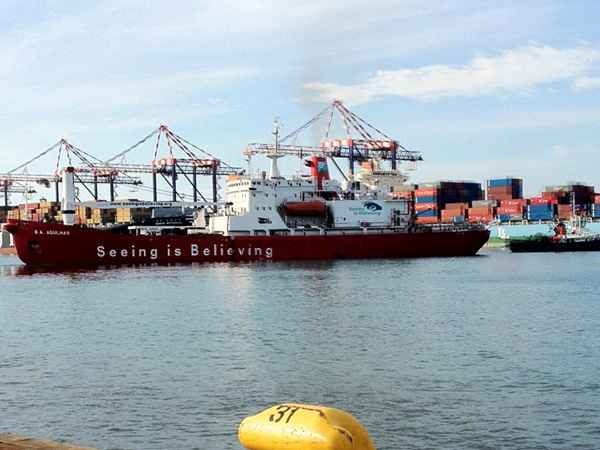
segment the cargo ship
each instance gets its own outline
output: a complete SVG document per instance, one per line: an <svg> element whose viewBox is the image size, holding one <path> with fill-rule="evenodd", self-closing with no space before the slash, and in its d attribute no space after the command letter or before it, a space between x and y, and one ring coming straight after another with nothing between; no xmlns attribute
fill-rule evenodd
<svg viewBox="0 0 600 450"><path fill-rule="evenodd" d="M417 223L412 199L392 194L392 186L408 178L398 170L379 171L376 162L367 165L351 180L338 181L330 178L326 157L313 156L306 164L310 169L310 174L301 174L288 178L280 177L277 165L279 155L271 156L271 170L268 178L265 172L252 176L241 173L232 175L227 179L224 202L196 205L190 220L157 221L151 218L143 222L109 227L91 227L74 224L75 202L73 179L76 169L69 167L62 171L63 188L62 223L9 219L5 229L12 234L18 257L27 265L48 264L93 264L97 265L245 261L265 261L462 256L474 256L488 240L489 232L484 227L472 224L428 225ZM136 206L151 209L180 208L182 212L192 205L181 202L153 202L136 202ZM114 208L126 205L118 202L94 202L94 208Z"/></svg>

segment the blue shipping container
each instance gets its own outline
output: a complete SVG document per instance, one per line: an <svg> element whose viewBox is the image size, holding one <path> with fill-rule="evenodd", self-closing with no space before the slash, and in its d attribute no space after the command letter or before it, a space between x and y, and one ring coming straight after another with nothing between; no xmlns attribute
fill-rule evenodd
<svg viewBox="0 0 600 450"><path fill-rule="evenodd" d="M423 197L415 197L416 204L417 203L437 203L439 198L440 197L434 196L427 196Z"/></svg>
<svg viewBox="0 0 600 450"><path fill-rule="evenodd" d="M527 207L527 211L530 212L534 213L553 212L554 210L554 205L552 204L543 204L539 205L528 205Z"/></svg>
<svg viewBox="0 0 600 450"><path fill-rule="evenodd" d="M516 187L518 186L522 186L522 180L520 179L506 178L508 179L501 179L489 180L488 186L491 187L503 187L512 186Z"/></svg>
<svg viewBox="0 0 600 450"><path fill-rule="evenodd" d="M528 220L552 220L553 218L553 213L551 212L547 212L545 213L541 212L535 213L527 212L526 216Z"/></svg>

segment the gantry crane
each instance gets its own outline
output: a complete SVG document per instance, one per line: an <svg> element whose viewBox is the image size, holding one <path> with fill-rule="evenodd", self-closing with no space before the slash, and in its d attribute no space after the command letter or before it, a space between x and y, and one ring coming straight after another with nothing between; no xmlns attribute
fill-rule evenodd
<svg viewBox="0 0 600 450"><path fill-rule="evenodd" d="M122 173L152 174L153 182L153 201L157 201L157 175L161 175L169 181L166 176L170 175L170 184L172 191L172 200L177 201L178 195L176 185L179 173L184 175L192 185L193 193L193 201L197 203L199 195L205 202L206 200L197 187L197 175L212 176L212 187L213 203L218 201L218 190L217 177L242 173L243 169L231 166L216 158L205 151L172 132L165 125L161 126L136 144L104 162L103 170ZM150 140L153 136L157 136L154 154L151 164L131 164L125 163L125 158L128 153ZM162 159L158 154L162 136L168 146L168 155ZM185 157L177 158L174 152L174 148L178 148L184 153ZM190 147L202 153L203 157L198 157L191 151ZM191 181L188 175L192 176Z"/></svg>
<svg viewBox="0 0 600 450"><path fill-rule="evenodd" d="M75 172L75 182L82 184L94 197L94 199L98 200L98 183L110 183L111 200L114 200L114 184L122 184L137 185L141 184L141 179L128 176L120 176L115 172L105 171L104 163L67 142L65 138L61 140L45 151L7 173L0 173L0 182L5 193L5 210L8 210L8 192L15 183L27 184L33 183L50 189L51 183L55 183L56 201L60 201L59 190L59 185L62 181L62 175L60 170L62 153L66 155L68 167L73 167L76 157L79 161L78 166ZM54 174L30 174L27 169L30 164L53 150L57 150L58 155ZM24 193L31 193L30 188L24 187ZM88 188L89 183L95 187L93 192Z"/></svg>
<svg viewBox="0 0 600 450"><path fill-rule="evenodd" d="M285 137L279 139L278 134L279 124L276 120L275 139L275 144L265 144L253 143L249 144L245 154L250 155L258 153L273 157L273 155L318 156L333 158L348 158L350 177L354 176L354 161L368 161L375 158L391 161L392 170L397 170L397 163L402 161L415 162L423 161L420 152L408 150L365 121L348 110L340 100L335 100L331 105L305 124ZM290 144L285 143L298 138L299 133L327 116L327 122L324 138L320 146L313 146ZM346 137L339 139L331 139L329 135L334 114L336 110L340 113ZM352 130L358 134L359 138L352 137Z"/></svg>

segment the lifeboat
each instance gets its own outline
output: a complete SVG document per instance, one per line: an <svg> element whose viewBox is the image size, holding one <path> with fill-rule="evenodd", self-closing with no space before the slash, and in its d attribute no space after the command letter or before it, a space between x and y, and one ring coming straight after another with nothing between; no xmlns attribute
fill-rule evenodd
<svg viewBox="0 0 600 450"><path fill-rule="evenodd" d="M325 204L318 200L310 200L312 201L287 203L285 206L285 214L288 216L325 216Z"/></svg>

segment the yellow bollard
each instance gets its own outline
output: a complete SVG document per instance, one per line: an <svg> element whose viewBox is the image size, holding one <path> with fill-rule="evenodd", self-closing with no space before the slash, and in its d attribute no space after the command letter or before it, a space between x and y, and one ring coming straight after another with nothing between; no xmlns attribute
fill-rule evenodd
<svg viewBox="0 0 600 450"><path fill-rule="evenodd" d="M244 419L240 425L238 432L239 440L245 448L252 450L376 450L368 433L364 428L352 415L340 410L327 407L289 403L274 406L262 412Z"/></svg>

